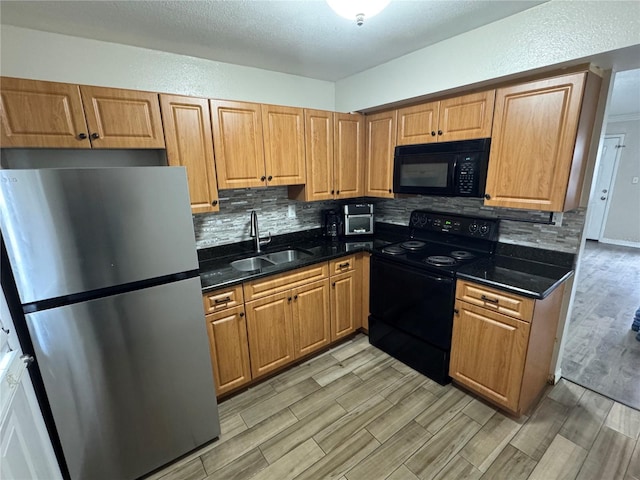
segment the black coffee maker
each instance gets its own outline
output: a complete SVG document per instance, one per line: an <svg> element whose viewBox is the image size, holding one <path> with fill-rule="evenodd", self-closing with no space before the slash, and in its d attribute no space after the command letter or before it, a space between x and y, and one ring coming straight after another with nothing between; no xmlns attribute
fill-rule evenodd
<svg viewBox="0 0 640 480"><path fill-rule="evenodd" d="M343 235L344 231L343 224L343 220L342 216L338 210L324 210L322 213L322 230L325 237L333 238L337 238Z"/></svg>

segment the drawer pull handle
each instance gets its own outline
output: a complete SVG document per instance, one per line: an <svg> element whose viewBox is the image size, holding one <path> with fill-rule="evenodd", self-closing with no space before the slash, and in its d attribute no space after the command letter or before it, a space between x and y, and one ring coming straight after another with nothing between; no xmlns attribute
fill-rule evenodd
<svg viewBox="0 0 640 480"><path fill-rule="evenodd" d="M338 268L342 269L344 268L348 268L350 265L349 261L344 263L340 264L339 263Z"/></svg>
<svg viewBox="0 0 640 480"><path fill-rule="evenodd" d="M231 299L228 295L227 297L220 299L215 299L214 302L216 304L222 304L227 303L231 301Z"/></svg>
<svg viewBox="0 0 640 480"><path fill-rule="evenodd" d="M484 295L481 295L481 298L483 301L492 303L497 304L499 303L499 300L497 299L490 298Z"/></svg>

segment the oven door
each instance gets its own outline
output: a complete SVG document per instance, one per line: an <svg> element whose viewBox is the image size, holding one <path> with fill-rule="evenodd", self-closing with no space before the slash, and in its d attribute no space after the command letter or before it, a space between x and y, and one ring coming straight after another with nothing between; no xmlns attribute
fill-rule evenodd
<svg viewBox="0 0 640 480"><path fill-rule="evenodd" d="M451 346L455 286L453 278L440 276L396 262L374 256L371 263L370 298L370 316L389 327L448 352Z"/></svg>

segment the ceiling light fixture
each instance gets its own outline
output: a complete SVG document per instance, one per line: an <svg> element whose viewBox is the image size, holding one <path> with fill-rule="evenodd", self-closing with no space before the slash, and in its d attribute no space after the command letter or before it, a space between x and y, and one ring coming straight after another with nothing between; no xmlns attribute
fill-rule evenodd
<svg viewBox="0 0 640 480"><path fill-rule="evenodd" d="M329 6L339 15L347 19L351 20L355 19L358 26L362 25L365 18L369 19L383 10L390 2L390 0L326 0Z"/></svg>

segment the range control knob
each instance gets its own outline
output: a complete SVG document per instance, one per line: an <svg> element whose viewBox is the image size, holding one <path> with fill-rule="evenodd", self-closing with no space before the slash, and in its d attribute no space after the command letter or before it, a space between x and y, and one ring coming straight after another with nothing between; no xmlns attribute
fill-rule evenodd
<svg viewBox="0 0 640 480"><path fill-rule="evenodd" d="M482 235L484 235L488 234L489 230L489 226L486 224L484 224L480 226L480 234Z"/></svg>
<svg viewBox="0 0 640 480"><path fill-rule="evenodd" d="M469 230L471 233L475 233L478 229L478 227L477 223L474 222L469 225Z"/></svg>

